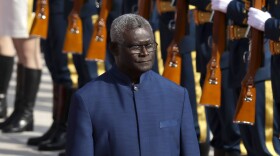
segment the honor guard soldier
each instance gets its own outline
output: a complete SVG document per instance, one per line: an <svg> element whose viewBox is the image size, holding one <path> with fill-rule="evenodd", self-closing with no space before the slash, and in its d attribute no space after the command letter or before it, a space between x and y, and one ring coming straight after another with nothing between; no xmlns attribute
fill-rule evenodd
<svg viewBox="0 0 280 156"><path fill-rule="evenodd" d="M211 145L214 149L214 155L217 156L229 155L230 156L240 155L240 134L239 129L236 125L232 123L234 112L235 103L233 101L233 90L228 87L229 67L229 52L225 51L221 57L220 67L222 72L221 89L221 103L219 108L211 107L207 106L205 107L208 124L213 136L211 141ZM207 68L206 68L209 61L210 61L212 48L213 16L211 9L211 0L201 1L197 1L191 0L190 3L196 6L194 13L196 28L195 27L196 45L196 58L197 70L201 75L200 80L200 84L203 89L204 82L206 78Z"/></svg>
<svg viewBox="0 0 280 156"><path fill-rule="evenodd" d="M98 13L93 0L86 1L83 5L80 12L71 12L74 3L69 0L66 1L62 0L49 0L50 13L48 35L46 40L42 42L42 46L45 56L45 60L53 81L53 122L49 130L40 137L30 138L27 143L29 145L33 145L38 146L38 149L43 151L60 150L65 148L66 138L66 132L68 112L71 96L76 88L82 87L86 83L97 76L97 67L94 61L89 62L84 59L88 48L93 28L91 15ZM67 27L67 19L74 15L74 14L80 17L83 23L82 28L83 30L82 54L65 54L63 51L64 44ZM75 82L73 78L75 71L78 75L78 82ZM71 62L74 63L75 67L71 66Z"/></svg>
<svg viewBox="0 0 280 156"><path fill-rule="evenodd" d="M177 76L180 80L178 84L188 89L189 93L190 101L193 113L194 122L195 126L196 134L199 141L200 153L202 155L208 155L209 151L209 147L208 136L207 123L204 108L197 106L196 95L196 78L199 79L194 72L195 61L192 57L193 52L195 49L195 26L193 12L194 7L188 5L190 3L187 3L187 17L188 20L186 24L185 31L188 33L181 40L178 44L178 48L181 60L181 64L178 64L179 72L172 74L174 75L178 74ZM170 56L170 52L168 49L173 40L172 40L175 34L175 25L176 21L175 14L175 7L178 1L158 0L156 4L159 16L159 24L161 52L162 58L165 63L165 67L163 75L164 77L167 69L171 67L167 67ZM180 16L177 10L177 14L178 20Z"/></svg>
<svg viewBox="0 0 280 156"><path fill-rule="evenodd" d="M279 156L280 152L280 143L278 137L279 139L280 130L279 126L280 122L280 115L279 117L280 109L280 68L279 69L280 61L280 11L279 13L280 5L280 1L278 0L267 0L266 5L267 3L267 12L255 8L251 8L249 9L248 18L248 24L252 27L264 32L265 37L269 39L270 51L272 55L271 58L271 80L272 84L273 96L275 101L274 105L274 109L269 110L272 112L273 110L273 130L270 135L272 135L273 139L273 143L275 151ZM271 144L270 148L273 148Z"/></svg>
<svg viewBox="0 0 280 156"><path fill-rule="evenodd" d="M252 81L256 90L256 98L256 107L251 109L255 109L256 114L254 118L254 125L243 124L239 124L240 131L243 143L244 143L248 155L280 155L275 152L275 148L273 146L273 139L272 135L273 123L271 119L273 119L273 98L271 94L270 73L270 62L271 56L268 47L268 41L264 39L264 44L263 55L264 55L261 59L261 67L257 70L255 75ZM253 1L247 0L212 0L212 7L216 10L226 13L230 21L230 24L228 28L229 33L230 67L230 77L231 86L234 90L235 95L234 95L236 103L239 101L238 98L241 95L241 83L245 76L249 70L248 65L252 60L248 61L251 57L254 51L251 52L249 43L249 39L247 33L248 28L247 21L248 10L251 5ZM239 98L241 100L244 98ZM247 99L244 100L248 101Z"/></svg>

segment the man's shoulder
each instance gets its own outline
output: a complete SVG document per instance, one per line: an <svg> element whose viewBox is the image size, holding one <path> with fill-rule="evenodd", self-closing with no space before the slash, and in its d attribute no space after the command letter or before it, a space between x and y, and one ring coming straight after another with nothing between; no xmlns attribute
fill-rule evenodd
<svg viewBox="0 0 280 156"><path fill-rule="evenodd" d="M92 80L87 83L77 91L77 94L84 95L89 95L89 93L93 93L97 91L99 90L97 89L102 89L102 87L107 86L105 85L111 81L112 80L110 80L108 72L105 72L105 73Z"/></svg>
<svg viewBox="0 0 280 156"><path fill-rule="evenodd" d="M183 91L184 89L183 87L166 78L160 75L159 74L152 71L151 74L155 82L159 83L159 84L164 86L166 88L174 90Z"/></svg>

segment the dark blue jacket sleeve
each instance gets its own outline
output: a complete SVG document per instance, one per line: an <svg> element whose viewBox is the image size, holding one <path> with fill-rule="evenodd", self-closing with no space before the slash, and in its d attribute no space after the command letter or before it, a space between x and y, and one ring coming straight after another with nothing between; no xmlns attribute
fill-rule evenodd
<svg viewBox="0 0 280 156"><path fill-rule="evenodd" d="M272 18L268 19L265 23L265 36L270 39L276 41L280 41L280 19Z"/></svg>
<svg viewBox="0 0 280 156"><path fill-rule="evenodd" d="M243 25L247 23L243 21L246 21L247 17L247 11L245 9L245 5L244 3L237 0L234 0L230 2L227 9L227 15L229 19L233 20L235 24L239 25Z"/></svg>
<svg viewBox="0 0 280 156"><path fill-rule="evenodd" d="M67 133L67 145L66 150L67 156L79 156L77 155L84 156L94 156L94 146L92 124L91 119L89 113L86 108L82 99L79 94L75 93L72 99L72 101L70 107L68 122Z"/></svg>
<svg viewBox="0 0 280 156"><path fill-rule="evenodd" d="M181 146L181 152L180 156L199 156L199 151L198 142L193 122L193 118L192 111L189 99L189 97L188 93L186 89L184 89L185 91L185 97L182 116L181 121L181 140L180 138Z"/></svg>

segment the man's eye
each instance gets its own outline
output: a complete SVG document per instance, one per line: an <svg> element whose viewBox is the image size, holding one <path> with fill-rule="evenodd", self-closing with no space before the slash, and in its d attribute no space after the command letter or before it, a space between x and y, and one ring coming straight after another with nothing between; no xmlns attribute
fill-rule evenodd
<svg viewBox="0 0 280 156"><path fill-rule="evenodd" d="M153 44L151 43L145 46L147 48L152 48L153 46Z"/></svg>
<svg viewBox="0 0 280 156"><path fill-rule="evenodd" d="M140 48L140 46L131 46L130 49L133 50L139 50Z"/></svg>

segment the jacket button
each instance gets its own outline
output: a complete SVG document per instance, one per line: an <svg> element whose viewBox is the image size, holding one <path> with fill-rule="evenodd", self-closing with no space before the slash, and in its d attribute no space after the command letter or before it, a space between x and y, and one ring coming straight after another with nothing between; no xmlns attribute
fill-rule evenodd
<svg viewBox="0 0 280 156"><path fill-rule="evenodd" d="M138 87L136 86L133 87L134 91L138 91Z"/></svg>

